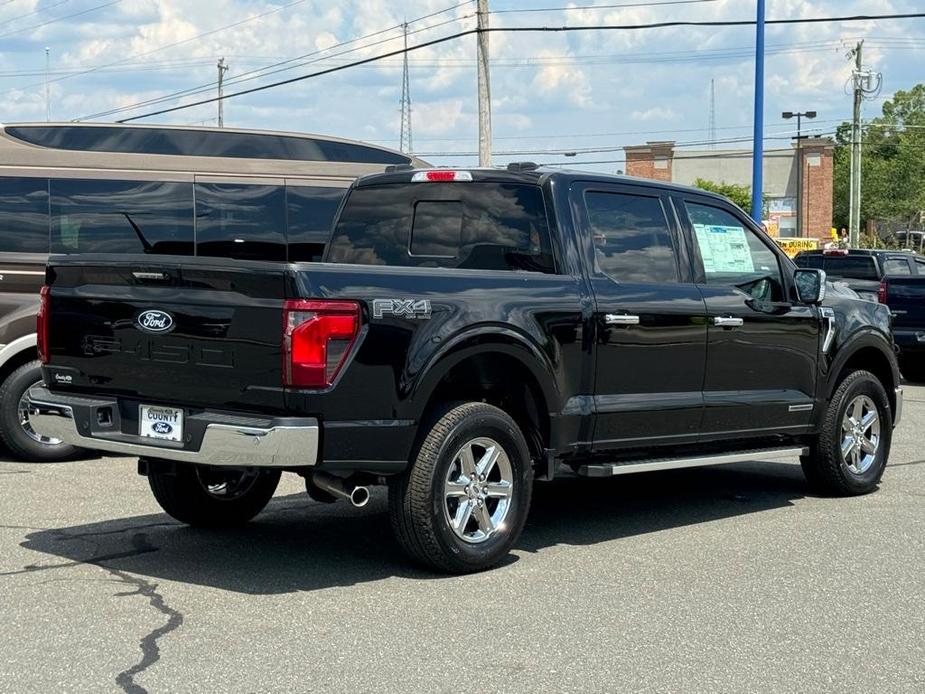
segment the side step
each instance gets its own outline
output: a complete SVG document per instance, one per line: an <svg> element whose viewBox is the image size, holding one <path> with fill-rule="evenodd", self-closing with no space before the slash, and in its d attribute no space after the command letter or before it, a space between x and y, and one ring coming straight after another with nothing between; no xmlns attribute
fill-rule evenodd
<svg viewBox="0 0 925 694"><path fill-rule="evenodd" d="M752 461L761 461L783 457L800 456L808 454L808 447L791 447L741 451L729 454L682 458L663 458L636 460L620 463L609 463L581 465L576 473L589 477L604 477L650 471L657 471L719 465Z"/></svg>

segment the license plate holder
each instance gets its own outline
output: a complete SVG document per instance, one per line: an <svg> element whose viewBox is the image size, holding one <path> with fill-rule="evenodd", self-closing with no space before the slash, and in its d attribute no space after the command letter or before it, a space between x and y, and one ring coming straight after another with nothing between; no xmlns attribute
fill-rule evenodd
<svg viewBox="0 0 925 694"><path fill-rule="evenodd" d="M139 405L139 435L143 437L166 441L182 442L183 436L184 414L182 408L151 405Z"/></svg>

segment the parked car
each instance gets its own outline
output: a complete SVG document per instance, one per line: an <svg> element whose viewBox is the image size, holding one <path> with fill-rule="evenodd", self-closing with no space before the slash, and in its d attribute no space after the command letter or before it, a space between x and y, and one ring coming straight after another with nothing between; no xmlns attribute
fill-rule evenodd
<svg viewBox="0 0 925 694"><path fill-rule="evenodd" d="M359 175L383 171L386 166L420 161L403 154L363 143L320 136L227 129L134 125L25 123L0 125L0 437L14 456L31 461L55 461L73 456L73 446L37 434L29 422L25 394L42 379L36 352L35 321L48 253L169 254L300 261L320 259L338 206L352 181Z"/></svg>
<svg viewBox="0 0 925 694"><path fill-rule="evenodd" d="M915 253L877 250L850 250L800 253L795 260L798 266L824 269L828 277L842 279L861 296L875 300L888 306L892 314L894 339L900 353L900 365L905 376L913 380L925 380L925 258Z"/></svg>
<svg viewBox="0 0 925 694"><path fill-rule="evenodd" d="M799 455L808 480L823 493L843 495L870 493L882 476L903 402L887 307L829 289L820 270L799 268L729 200L697 189L631 178L552 170L521 163L504 170L399 169L359 179L339 213L323 263L276 263L196 257L75 255L50 258L38 331L47 387L32 391L30 406L35 429L75 445L140 456L139 468L165 512L186 523L215 526L245 522L265 508L284 470L302 475L313 498L366 504L369 484L388 483L390 524L410 556L441 571L466 572L488 568L505 556L525 525L534 480L551 480L563 467L588 478Z"/></svg>
<svg viewBox="0 0 925 694"><path fill-rule="evenodd" d="M925 275L925 257L906 251L855 249L827 249L821 250L801 251L793 260L800 267L824 269L829 280L843 282L860 296L871 301L878 301L880 297L881 281L890 276L915 274L918 267Z"/></svg>

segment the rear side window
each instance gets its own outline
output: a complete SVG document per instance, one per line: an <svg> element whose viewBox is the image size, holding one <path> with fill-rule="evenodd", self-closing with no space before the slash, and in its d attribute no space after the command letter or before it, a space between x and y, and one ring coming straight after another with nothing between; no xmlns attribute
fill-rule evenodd
<svg viewBox="0 0 925 694"><path fill-rule="evenodd" d="M12 178L0 178L0 252L11 252L45 254L49 251L49 240L48 179Z"/></svg>
<svg viewBox="0 0 925 694"><path fill-rule="evenodd" d="M354 189L344 208L334 232L327 258L328 262L373 265L409 266L554 273L554 265L542 191L539 187L525 184L455 183L392 184Z"/></svg>
<svg viewBox="0 0 925 694"><path fill-rule="evenodd" d="M149 253L183 255L193 255L193 192L191 184L174 182L52 179L49 184L51 199L51 251L55 253Z"/></svg>
<svg viewBox="0 0 925 694"><path fill-rule="evenodd" d="M283 186L213 183L196 183L196 255L253 260L286 261L286 199L285 190Z"/></svg>
<svg viewBox="0 0 925 694"><path fill-rule="evenodd" d="M604 192L589 191L585 195L597 266L600 271L619 282L639 283L650 282L661 283L679 281L679 272L670 229L661 201L658 197Z"/></svg>
<svg viewBox="0 0 925 694"><path fill-rule="evenodd" d="M909 261L903 258L889 258L884 261L883 267L885 275L912 275L912 270Z"/></svg>
<svg viewBox="0 0 925 694"><path fill-rule="evenodd" d="M837 256L833 255L825 257L824 269L829 277L847 279L870 280L875 281L879 280L874 258L870 256Z"/></svg>
<svg viewBox="0 0 925 694"><path fill-rule="evenodd" d="M287 186L287 232L289 260L293 262L316 262L321 260L330 237L334 218L347 189L309 186Z"/></svg>

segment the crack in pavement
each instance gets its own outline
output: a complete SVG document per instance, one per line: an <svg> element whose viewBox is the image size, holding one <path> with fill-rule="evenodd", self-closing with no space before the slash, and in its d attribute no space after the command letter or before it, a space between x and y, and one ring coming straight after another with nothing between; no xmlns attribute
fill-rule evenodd
<svg viewBox="0 0 925 694"><path fill-rule="evenodd" d="M113 597L146 597L149 605L167 618L166 623L150 631L138 641L143 656L136 664L120 672L115 678L116 684L127 694L147 694L147 689L137 683L136 678L160 660L159 640L182 626L184 619L183 613L168 605L163 595L158 592L158 585L124 571L107 566L103 562L126 558L159 551L158 547L151 544L144 532L136 532L131 538L132 549L122 552L93 556L88 559L48 565L28 565L17 571L0 572L0 577L11 576L85 565L92 565L105 571L118 582L135 588L131 591L115 593ZM92 545L95 551L100 551L99 543L89 538L114 532L87 533L71 535L63 531L51 529L37 529L52 533L58 541L82 540ZM173 523L157 523L125 528L114 533L118 533L164 525L177 525ZM19 526L0 526L19 529L38 530Z"/></svg>

